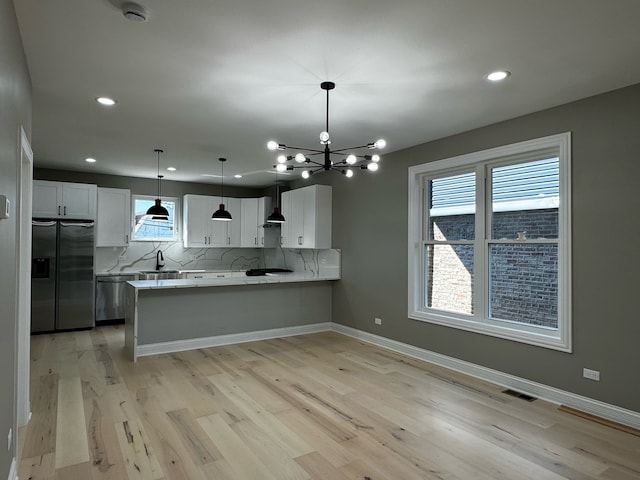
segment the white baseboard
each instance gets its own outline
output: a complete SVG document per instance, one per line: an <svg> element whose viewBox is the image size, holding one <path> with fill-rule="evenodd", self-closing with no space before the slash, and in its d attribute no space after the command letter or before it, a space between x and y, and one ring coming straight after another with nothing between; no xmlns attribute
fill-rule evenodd
<svg viewBox="0 0 640 480"><path fill-rule="evenodd" d="M18 480L17 471L16 458L14 457L11 464L8 477L8 480Z"/></svg>
<svg viewBox="0 0 640 480"><path fill-rule="evenodd" d="M421 360L435 364L486 381L555 403L570 407L616 422L640 429L640 413L552 387L454 358L349 327L332 322L331 329L336 332Z"/></svg>
<svg viewBox="0 0 640 480"><path fill-rule="evenodd" d="M277 338L328 331L332 329L330 322L324 322L315 324L291 327L280 328L242 333L230 334L210 337L182 340L142 345L137 346L137 357L167 353L234 344Z"/></svg>

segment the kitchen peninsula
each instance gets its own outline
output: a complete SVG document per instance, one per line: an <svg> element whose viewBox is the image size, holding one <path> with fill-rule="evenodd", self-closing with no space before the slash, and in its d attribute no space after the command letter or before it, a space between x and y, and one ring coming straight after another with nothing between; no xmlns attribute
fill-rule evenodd
<svg viewBox="0 0 640 480"><path fill-rule="evenodd" d="M187 350L212 346L313 332L327 329L331 316L331 281L340 279L340 265L326 265L318 270L249 277L128 281L125 321L125 347L130 358L134 361L141 356Z"/></svg>

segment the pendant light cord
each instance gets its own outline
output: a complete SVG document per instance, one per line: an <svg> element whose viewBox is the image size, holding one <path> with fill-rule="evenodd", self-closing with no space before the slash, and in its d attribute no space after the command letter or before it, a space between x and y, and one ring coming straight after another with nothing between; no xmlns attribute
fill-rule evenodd
<svg viewBox="0 0 640 480"><path fill-rule="evenodd" d="M326 92L326 132L329 133L329 89L327 89Z"/></svg>
<svg viewBox="0 0 640 480"><path fill-rule="evenodd" d="M156 149L155 151L157 154L157 163L158 193L158 198L161 199L161 180L163 177L160 173L160 164L159 166L160 158L160 153L164 153L162 149Z"/></svg>
<svg viewBox="0 0 640 480"><path fill-rule="evenodd" d="M224 158L218 158L221 163L221 203L224 204L224 162L227 160Z"/></svg>

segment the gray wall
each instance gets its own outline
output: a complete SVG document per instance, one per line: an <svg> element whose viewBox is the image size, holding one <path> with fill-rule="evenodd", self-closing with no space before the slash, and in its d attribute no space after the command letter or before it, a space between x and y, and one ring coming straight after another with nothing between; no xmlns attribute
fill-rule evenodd
<svg viewBox="0 0 640 480"><path fill-rule="evenodd" d="M17 293L16 274L16 262L18 247L16 240L17 220L15 209L18 203L17 192L17 183L19 151L19 133L21 125L30 139L31 135L31 86L16 19L13 2L9 0L0 0L0 194L5 195L11 203L13 215L8 219L0 220L0 259L2 263L2 271L0 275L0 303L2 307L0 317L0 395L0 438L6 440L9 429L13 427L13 444L9 451L4 447L4 440L0 444L0 478L7 478L12 458L16 455L16 420L15 416L16 402L16 336L17 320L16 297Z"/></svg>
<svg viewBox="0 0 640 480"><path fill-rule="evenodd" d="M358 174L348 181L340 176L322 175L322 182L333 182L333 247L342 249L342 280L333 286L333 321L349 326L639 412L640 402L637 367L640 363L640 317L636 303L638 288L640 222L638 221L640 168L640 85L630 87L425 144L384 156L379 171L373 175ZM573 353L569 354L413 320L407 318L407 170L408 166L572 130ZM600 370L601 382L594 382L582 378L582 367ZM374 316L384 319L381 326L374 326Z"/></svg>

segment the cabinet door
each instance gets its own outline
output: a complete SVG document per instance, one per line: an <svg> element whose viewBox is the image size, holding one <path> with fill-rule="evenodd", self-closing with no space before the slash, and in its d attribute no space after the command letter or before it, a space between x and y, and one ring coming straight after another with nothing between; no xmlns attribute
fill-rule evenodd
<svg viewBox="0 0 640 480"><path fill-rule="evenodd" d="M282 234L282 246L288 248L302 248L304 241L304 228L305 194L304 189L297 189L282 193L283 214L286 220L283 225Z"/></svg>
<svg viewBox="0 0 640 480"><path fill-rule="evenodd" d="M330 186L320 185L314 185L311 192L305 193L304 230L304 240L302 248L326 249L331 248L332 232L332 190Z"/></svg>
<svg viewBox="0 0 640 480"><path fill-rule="evenodd" d="M232 221L214 221L210 220L211 228L211 246L219 248L230 247L240 247L241 243L241 199L225 197L224 200L225 209L232 215ZM214 210L218 209L221 201L221 197L212 197L215 203L214 208L209 214L209 220Z"/></svg>
<svg viewBox="0 0 640 480"><path fill-rule="evenodd" d="M56 182L33 180L33 210L32 217L54 218L58 218L62 215L61 196L61 182Z"/></svg>
<svg viewBox="0 0 640 480"><path fill-rule="evenodd" d="M96 247L111 247L124 246L128 245L131 228L131 206L130 208L131 195L129 189L97 188L97 195Z"/></svg>
<svg viewBox="0 0 640 480"><path fill-rule="evenodd" d="M183 205L183 242L185 247L209 247L211 242L211 224L213 223L210 218L212 213L213 204L212 197L197 195L185 195Z"/></svg>
<svg viewBox="0 0 640 480"><path fill-rule="evenodd" d="M241 239L240 246L254 248L259 246L258 235L258 198L241 198Z"/></svg>
<svg viewBox="0 0 640 480"><path fill-rule="evenodd" d="M262 197L257 199L257 214L258 212L257 221L257 243L259 248L264 248L268 246L275 246L273 245L266 245L265 235L266 231L263 225L265 225L267 217L271 214L271 197Z"/></svg>
<svg viewBox="0 0 640 480"><path fill-rule="evenodd" d="M331 186L314 185L282 193L283 214L286 220L282 227L282 246L288 248L315 248L320 249L331 248Z"/></svg>
<svg viewBox="0 0 640 480"><path fill-rule="evenodd" d="M292 221L293 221L291 213L292 197L292 191L288 191L281 194L281 213L285 218L285 222L281 224L280 241L282 247L287 248L295 248L292 238Z"/></svg>
<svg viewBox="0 0 640 480"><path fill-rule="evenodd" d="M69 219L95 219L96 215L96 208L97 186L89 184L66 183L62 183L62 217Z"/></svg>

